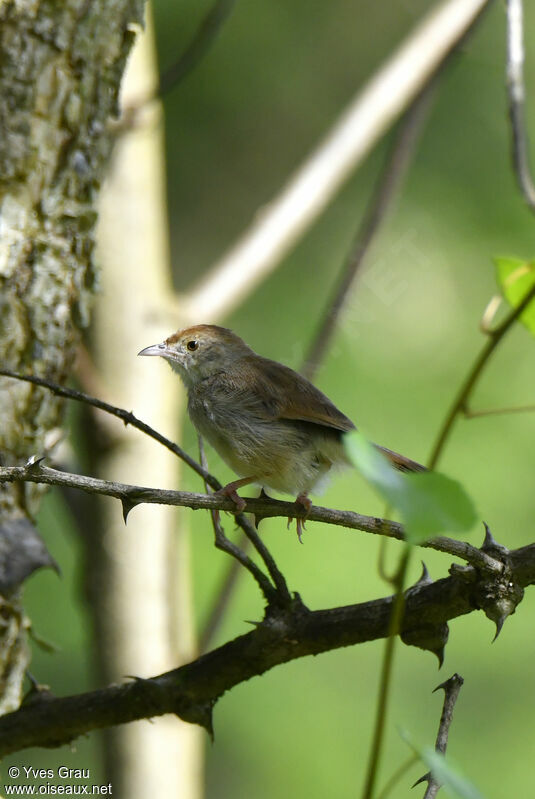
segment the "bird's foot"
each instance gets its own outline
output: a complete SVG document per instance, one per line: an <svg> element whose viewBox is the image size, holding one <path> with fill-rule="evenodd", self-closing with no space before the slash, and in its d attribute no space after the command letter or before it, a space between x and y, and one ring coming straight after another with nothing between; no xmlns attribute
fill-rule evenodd
<svg viewBox="0 0 535 799"><path fill-rule="evenodd" d="M302 537L302 532L306 530L305 523L309 512L312 506L312 502L305 492L302 492L296 497L295 504L299 505L305 509L305 512L304 516L292 517L288 517L288 522L287 527L289 528L293 518L295 518L296 524L296 530L299 542L303 544Z"/></svg>
<svg viewBox="0 0 535 799"><path fill-rule="evenodd" d="M236 507L235 513L241 513L246 506L246 502L243 498L239 496L236 489L255 481L257 477L253 476L240 479L232 482L215 492L216 494L228 497L233 501Z"/></svg>

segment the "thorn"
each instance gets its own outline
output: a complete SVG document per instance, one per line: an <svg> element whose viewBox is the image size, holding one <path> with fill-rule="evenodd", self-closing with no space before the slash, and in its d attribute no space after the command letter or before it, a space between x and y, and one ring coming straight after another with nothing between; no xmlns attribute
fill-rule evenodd
<svg viewBox="0 0 535 799"><path fill-rule="evenodd" d="M32 688L32 690L38 690L38 689L40 685L38 681L28 669L26 671L26 675L31 684Z"/></svg>
<svg viewBox="0 0 535 799"><path fill-rule="evenodd" d="M27 671L26 673L31 683L31 686L28 692L22 698L21 706L35 705L39 702L48 700L54 698L49 686L45 684L41 684Z"/></svg>
<svg viewBox="0 0 535 799"><path fill-rule="evenodd" d="M30 456L26 462L25 467L27 470L36 469L41 463L41 462L45 460L45 455L39 456L35 454Z"/></svg>
<svg viewBox="0 0 535 799"><path fill-rule="evenodd" d="M437 657L440 669L444 661L445 647L448 641L449 631L447 624L443 624L433 625L429 624L422 627L402 632L400 637L404 644L417 647L433 654Z"/></svg>
<svg viewBox="0 0 535 799"><path fill-rule="evenodd" d="M509 614L506 614L496 619L494 619L496 626L496 632L493 638L491 643L494 643L498 637L503 627L503 625L506 619Z"/></svg>
<svg viewBox="0 0 535 799"><path fill-rule="evenodd" d="M495 642L503 628L504 623L507 618L514 613L516 605L510 601L504 600L493 603L494 606L487 608L483 608L488 618L496 624L496 632L492 640L492 644Z"/></svg>
<svg viewBox="0 0 535 799"><path fill-rule="evenodd" d="M429 782L431 778L431 774L432 773L428 772L425 774L416 781L416 782L410 787L413 788L420 784L424 782Z"/></svg>
<svg viewBox="0 0 535 799"><path fill-rule="evenodd" d="M202 704L196 704L185 712L178 712L177 716L183 720L200 725L207 731L213 744L215 738L214 734L212 709L215 702L210 701Z"/></svg>
<svg viewBox="0 0 535 799"><path fill-rule="evenodd" d="M133 411L129 410L125 415L121 417L125 428L130 424L131 420L134 416Z"/></svg>
<svg viewBox="0 0 535 799"><path fill-rule="evenodd" d="M434 688L432 692L435 692L441 689L446 690L454 685L458 685L460 688L464 684L464 680L458 673L454 673L449 679L438 685Z"/></svg>
<svg viewBox="0 0 535 799"><path fill-rule="evenodd" d="M253 516L255 526L258 530L260 522L267 517L260 513ZM258 499L273 499L269 494L268 495L262 486L259 495Z"/></svg>
<svg viewBox="0 0 535 799"><path fill-rule="evenodd" d="M417 586L429 584L433 582L431 578L428 570L426 565L424 561L421 561L422 565L422 573L421 575L414 585Z"/></svg>
<svg viewBox="0 0 535 799"><path fill-rule="evenodd" d="M60 578L64 577L60 566L56 560L51 556L50 559L49 565L52 570L54 570L58 577Z"/></svg>
<svg viewBox="0 0 535 799"><path fill-rule="evenodd" d="M130 512L138 503L137 501L133 501L127 497L122 497L121 500L123 515L123 519L126 526L127 522L127 519Z"/></svg>
<svg viewBox="0 0 535 799"><path fill-rule="evenodd" d="M205 728L209 735L212 743L212 745L215 741L215 734L213 726L213 719L212 710L210 707L209 714L207 720L207 725L206 723Z"/></svg>
<svg viewBox="0 0 535 799"><path fill-rule="evenodd" d="M483 522L485 529L485 536L484 541L481 547L481 551L496 551L506 553L509 551L506 547L498 543L495 539L487 523L484 520Z"/></svg>
<svg viewBox="0 0 535 799"><path fill-rule="evenodd" d="M430 651L437 657L439 665L438 664L439 671L443 665L444 661L445 653L445 647L444 645L439 648L431 650Z"/></svg>
<svg viewBox="0 0 535 799"><path fill-rule="evenodd" d="M499 598L491 597L489 601L481 603L482 608L489 619L495 623L496 627L496 633L493 639L494 642L502 630L505 620L515 612L517 606L523 598L524 592L523 588L514 584L513 582L509 582L506 586L501 586L503 592L507 589L507 594L497 597Z"/></svg>

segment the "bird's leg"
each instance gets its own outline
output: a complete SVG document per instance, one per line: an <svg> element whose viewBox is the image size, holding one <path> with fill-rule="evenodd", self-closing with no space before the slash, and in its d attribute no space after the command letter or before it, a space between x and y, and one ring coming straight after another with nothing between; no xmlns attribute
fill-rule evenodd
<svg viewBox="0 0 535 799"><path fill-rule="evenodd" d="M295 517L297 535L300 543L302 543L302 533L305 529L305 522L311 507L312 507L312 502L306 492L301 492L296 498L295 503L302 506L305 510L305 513L303 517ZM288 529L292 520L292 517L288 517Z"/></svg>
<svg viewBox="0 0 535 799"><path fill-rule="evenodd" d="M245 500L238 495L236 489L256 481L258 477L254 476L250 476L231 482L214 493L228 497L235 503L236 509L236 513L242 512L246 505Z"/></svg>

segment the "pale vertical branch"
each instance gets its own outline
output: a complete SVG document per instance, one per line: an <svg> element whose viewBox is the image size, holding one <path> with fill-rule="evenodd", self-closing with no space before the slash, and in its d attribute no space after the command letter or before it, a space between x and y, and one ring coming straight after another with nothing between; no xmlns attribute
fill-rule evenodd
<svg viewBox="0 0 535 799"><path fill-rule="evenodd" d="M325 137L274 199L257 213L251 225L232 248L211 270L201 284L183 299L181 312L191 321L216 321L236 308L276 266L323 211L336 193L381 137L419 92L488 4L489 0L444 0L429 13L359 92Z"/></svg>
<svg viewBox="0 0 535 799"><path fill-rule="evenodd" d="M518 183L528 207L535 212L535 187L530 169L529 147L525 114L524 59L523 10L522 0L507 0L506 6L507 12L507 57L506 72L509 108L509 115L511 127L513 163Z"/></svg>
<svg viewBox="0 0 535 799"><path fill-rule="evenodd" d="M167 233L161 115L160 104L154 103L144 109L135 128L117 141L111 172L103 191L100 208L99 241L102 291L94 331L95 358L109 397L138 414L173 438L177 437L182 404L179 382L169 369L155 368L135 356L142 347L165 336L158 316L172 292ZM94 578L99 580L96 627L100 638L103 678L114 681L129 673L141 677L173 668L190 657L194 649L192 633L188 537L181 515L177 533L177 514L164 508L135 508L125 527L118 504L102 503L103 523L99 562L92 567ZM169 715L150 725L139 723L111 733L108 754L111 780L116 794L134 799L156 796L199 797L201 793L202 731ZM98 471L102 477L127 477L173 488L178 485L178 460L153 442L126 429L119 432ZM150 23L134 52L126 74L122 99L126 106L131 98L152 91L156 80L153 35Z"/></svg>

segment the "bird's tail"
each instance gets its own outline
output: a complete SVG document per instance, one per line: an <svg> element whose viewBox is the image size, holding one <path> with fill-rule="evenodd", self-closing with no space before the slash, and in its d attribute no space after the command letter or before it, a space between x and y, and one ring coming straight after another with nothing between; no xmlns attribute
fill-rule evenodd
<svg viewBox="0 0 535 799"><path fill-rule="evenodd" d="M405 472L418 472L427 471L426 467L406 457L381 446L375 445L379 451L383 453L396 469Z"/></svg>

